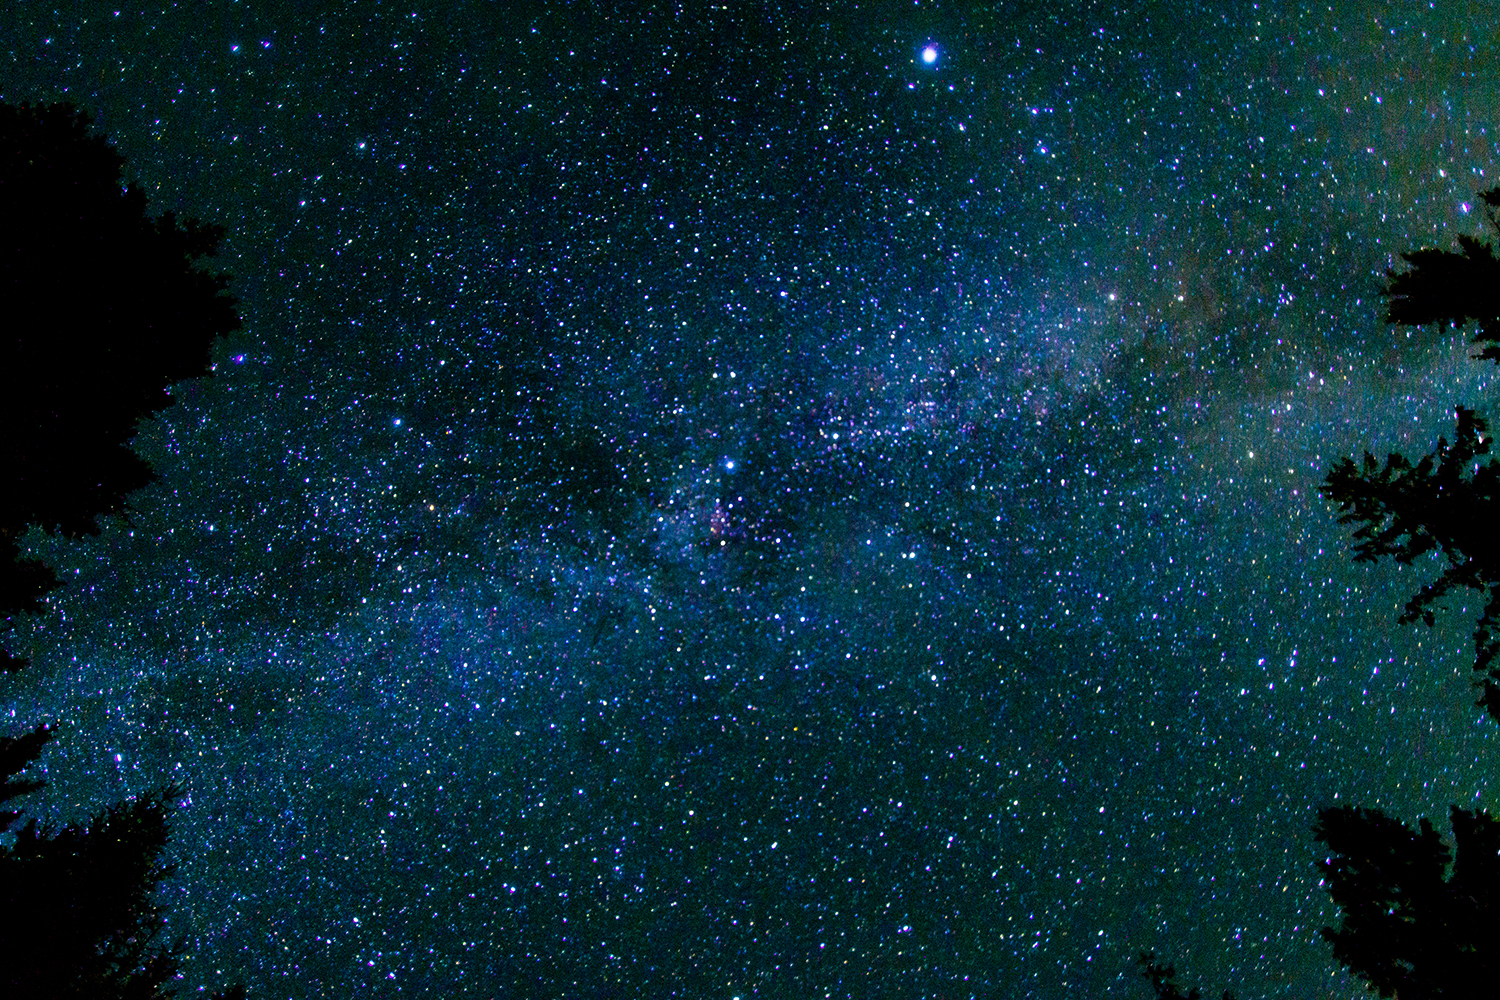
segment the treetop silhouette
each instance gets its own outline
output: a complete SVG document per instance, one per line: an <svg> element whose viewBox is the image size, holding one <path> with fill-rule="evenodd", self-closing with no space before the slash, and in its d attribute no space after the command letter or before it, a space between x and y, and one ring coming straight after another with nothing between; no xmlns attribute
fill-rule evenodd
<svg viewBox="0 0 1500 1000"><path fill-rule="evenodd" d="M1331 855L1319 864L1330 896L1343 913L1339 928L1323 928L1322 937L1332 945L1335 958L1383 996L1411 1000L1445 997L1476 997L1494 993L1500 962L1494 946L1500 927L1500 823L1486 813L1451 808L1450 819L1455 847L1451 852L1428 820L1422 818L1416 831L1378 810L1346 806L1321 809L1314 836L1328 846Z"/></svg>
<svg viewBox="0 0 1500 1000"><path fill-rule="evenodd" d="M162 942L163 912L153 898L158 884L173 873L174 867L159 860L168 840L167 811L181 793L172 787L100 810L86 825L70 825L57 831L28 820L15 834L15 841L4 853L3 876L0 880L0 905L11 918L5 937L0 976L15 996L155 999L171 996L185 942Z"/></svg>
<svg viewBox="0 0 1500 1000"><path fill-rule="evenodd" d="M124 181L122 156L102 137L90 133L88 115L67 104L0 105L0 297L6 304L6 321L0 335L0 466L8 481L0 502L0 615L27 608L52 579L38 564L16 564L14 539L30 524L75 536L96 531L96 517L120 511L128 494L151 480L150 468L127 446L140 419L170 404L169 385L209 371L211 341L241 325L226 277L203 270L200 264L215 253L224 230L192 220L180 224L171 211L152 218L140 185Z"/></svg>
<svg viewBox="0 0 1500 1000"><path fill-rule="evenodd" d="M1430 324L1461 326L1473 319L1478 329L1471 343L1488 345L1474 357L1500 362L1500 261L1490 244L1462 234L1457 239L1461 252L1427 248L1400 254L1411 269L1401 273L1390 272L1384 294L1388 298L1387 321L1395 324L1418 327ZM1478 194L1491 227L1500 233L1500 185Z"/></svg>
<svg viewBox="0 0 1500 1000"><path fill-rule="evenodd" d="M215 253L224 230L192 220L179 224L171 211L151 218L142 189L122 178L123 157L103 138L89 133L89 117L69 104L0 107L0 206L7 238L0 242L0 278L7 302L9 334L0 340L0 370L8 374L0 408L5 418L0 454L16 485L0 498L0 524L9 529L30 523L75 534L93 532L95 516L119 510L125 495L149 480L149 469L125 446L140 419L169 405L169 384L208 372L210 344L215 337L240 327L234 301L226 292L229 278L202 270L196 264Z"/></svg>
<svg viewBox="0 0 1500 1000"><path fill-rule="evenodd" d="M1200 989L1192 987L1185 994L1176 980L1176 971L1173 966L1158 962L1154 953L1142 952L1135 963L1141 968L1141 975L1150 982L1156 1000L1202 1000L1203 995ZM1225 990L1221 996L1221 1000L1234 1000L1232 992Z"/></svg>
<svg viewBox="0 0 1500 1000"><path fill-rule="evenodd" d="M0 296L8 310L0 338L0 561L0 616L38 608L38 596L57 583L50 570L35 560L20 560L16 539L30 524L76 536L97 530L96 517L122 510L127 494L150 480L150 468L127 446L141 418L168 405L170 383L207 372L212 339L240 325L225 277L199 270L196 263L214 252L223 230L190 221L180 226L170 213L151 219L140 187L122 182L122 157L102 138L90 135L88 117L70 105L0 105ZM155 1000L173 995L183 943L161 941L164 917L153 896L173 867L160 861L168 839L168 810L181 796L175 785L105 808L85 824L45 827L8 807L18 796L41 789L43 782L20 774L36 760L55 731L44 724L21 736L0 736L0 832L10 835L0 847L0 992L7 996L88 1000ZM15 669L23 663L0 649L0 669ZM242 988L215 1000L244 1000Z"/></svg>
<svg viewBox="0 0 1500 1000"><path fill-rule="evenodd" d="M1406 605L1398 621L1434 623L1433 605L1458 587L1480 591L1487 599L1474 631L1476 683L1483 691L1477 703L1500 722L1500 541L1494 518L1500 493L1500 464L1492 457L1488 424L1472 410L1458 406L1453 441L1441 437L1435 449L1415 463L1393 452L1382 463L1367 451L1360 464L1345 456L1328 472L1320 492L1340 507L1339 523L1354 524L1354 560L1373 563L1387 556L1407 565L1428 554L1439 554L1446 564L1437 579L1422 586ZM1402 254L1410 269L1387 276L1388 321L1403 325L1478 325L1471 343L1485 345L1475 358L1500 362L1500 261L1489 244L1461 235L1459 252L1427 248ZM1479 194L1491 226L1500 232L1500 186Z"/></svg>

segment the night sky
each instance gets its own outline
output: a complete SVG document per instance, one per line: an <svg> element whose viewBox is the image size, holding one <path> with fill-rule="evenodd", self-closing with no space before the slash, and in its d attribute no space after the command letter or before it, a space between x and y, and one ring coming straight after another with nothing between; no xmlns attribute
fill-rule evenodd
<svg viewBox="0 0 1500 1000"><path fill-rule="evenodd" d="M1489 3L933 3L775 3L192 2L166 9L10 1L0 22L0 98L72 101L98 115L154 206L220 223L246 326L136 441L162 478L95 539L31 539L66 582L10 640L34 665L0 689L14 729L56 719L38 811L66 819L175 779L189 792L173 826L181 870L165 892L174 931L190 935L185 990L244 979L257 997L772 998L1145 997L1131 959L1153 949L1213 995L1346 998L1363 993L1316 937L1336 916L1313 870L1315 810L1336 800L1442 818L1451 802L1490 805L1495 728L1472 703L1472 608L1455 607L1430 631L1394 619L1429 568L1359 567L1317 484L1344 453L1429 450L1459 403L1494 398L1458 333L1394 331L1382 322L1381 277L1398 251L1482 231L1475 191L1500 182L1500 18Z"/></svg>

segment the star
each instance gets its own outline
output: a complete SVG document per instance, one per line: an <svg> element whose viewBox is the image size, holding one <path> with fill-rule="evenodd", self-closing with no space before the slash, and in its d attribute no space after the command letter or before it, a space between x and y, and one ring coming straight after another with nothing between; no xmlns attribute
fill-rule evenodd
<svg viewBox="0 0 1500 1000"><path fill-rule="evenodd" d="M1493 150L1442 141L1480 132L1485 63L1461 11L1412 10L1370 57L1362 4L1340 0L1281 18L1230 2L1170 33L1137 16L1091 21L1087 2L1004 23L924 2L894 23L833 2L807 7L848 58L741 5L711 5L693 26L621 17L601 47L596 24L546 0L501 18L453 7L451 32L330 8L326 34L276 4L237 41L182 20L87 22L68 4L21 26L3 58L7 100L62 98L82 84L154 199L230 229L222 265L239 283L246 328L138 439L160 477L95 536L32 540L68 583L16 632L35 665L11 681L12 725L78 719L36 802L61 811L183 777L195 800L172 818L180 859L171 922L195 944L183 988L244 980L260 996L291 980L308 996L409 991L527 995L705 993L764 975L764 994L1139 997L1143 984L1121 973L1139 949L1154 949L1215 990L1274 980L1290 995L1326 991L1336 964L1308 928L1332 919L1327 894L1304 862L1314 808L1338 794L1420 816L1493 791L1480 764L1429 774L1434 762L1487 760L1494 734L1460 719L1469 637L1393 626L1394 592L1346 556L1350 533L1312 492L1333 458L1367 446L1422 450L1452 423L1451 404L1490 402L1435 353L1388 341L1370 296L1388 262L1387 234L1480 218L1467 170L1495 169ZM1285 73L1317 45L1335 70L1325 80ZM241 133L212 171L181 169ZM1398 78L1411 101L1365 101Z"/></svg>

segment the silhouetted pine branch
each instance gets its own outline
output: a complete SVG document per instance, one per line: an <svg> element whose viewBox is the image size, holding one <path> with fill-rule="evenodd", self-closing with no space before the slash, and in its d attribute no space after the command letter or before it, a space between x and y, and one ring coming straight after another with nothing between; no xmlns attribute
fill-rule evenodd
<svg viewBox="0 0 1500 1000"><path fill-rule="evenodd" d="M1157 962L1154 953L1142 952L1135 963L1141 967L1141 973L1151 984L1156 1000L1201 1000L1202 994L1198 988L1194 987L1184 994L1175 980L1176 972L1175 967ZM1222 1000L1233 1000L1233 994L1227 990L1222 993Z"/></svg>
<svg viewBox="0 0 1500 1000"><path fill-rule="evenodd" d="M1377 810L1343 806L1321 810L1314 834L1331 852L1319 866L1332 899L1343 914L1339 928L1324 928L1321 935L1332 944L1335 958L1384 996L1396 996L1403 1000L1494 995L1500 957L1494 946L1500 927L1500 823L1485 813L1452 808L1450 814L1455 846L1451 853L1428 820L1422 818L1416 831Z"/></svg>
<svg viewBox="0 0 1500 1000"><path fill-rule="evenodd" d="M1374 562L1387 557L1408 565L1431 553L1440 554L1445 565L1437 579L1423 585L1405 606L1399 621L1434 623L1433 606L1458 587L1483 592L1486 602L1474 629L1476 684L1483 690L1477 703L1500 722L1500 556L1499 510L1500 466L1492 457L1488 425L1473 410L1459 406L1453 440L1440 439L1435 450L1414 463L1400 454L1390 454L1383 464L1367 451L1360 464L1347 457L1336 463L1326 476L1321 493L1340 507L1340 523L1356 525L1353 550L1356 561ZM1500 261L1489 244L1467 236L1459 238L1459 252L1426 248L1401 255L1411 268L1388 277L1388 321L1405 325L1477 323L1473 343L1487 345L1475 357L1500 362ZM1491 226L1500 232L1500 191L1499 187L1480 193Z"/></svg>

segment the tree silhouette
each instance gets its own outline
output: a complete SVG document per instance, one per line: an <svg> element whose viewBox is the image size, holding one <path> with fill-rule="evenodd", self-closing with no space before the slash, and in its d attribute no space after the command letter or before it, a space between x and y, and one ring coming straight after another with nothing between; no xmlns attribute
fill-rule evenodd
<svg viewBox="0 0 1500 1000"><path fill-rule="evenodd" d="M1446 565L1437 579L1423 586L1407 603L1399 621L1434 623L1433 605L1458 586L1482 592L1487 600L1474 630L1476 684L1482 691L1478 704L1500 722L1500 588L1500 538L1492 528L1500 479L1500 464L1492 457L1488 425L1471 410L1459 407L1453 442L1441 438L1435 450L1414 464L1400 454L1390 454L1383 464L1367 451L1360 464L1346 456L1326 476L1321 492L1340 507L1340 522L1355 525L1354 560L1371 563L1388 556L1405 565L1431 553L1439 553ZM1474 358L1500 362L1500 261L1489 244L1459 236L1460 252L1427 248L1401 255L1411 269L1389 275L1387 321L1412 326L1477 323L1473 344L1485 345ZM1500 186L1479 194L1491 226L1500 232L1500 190Z"/></svg>
<svg viewBox="0 0 1500 1000"><path fill-rule="evenodd" d="M0 979L8 996L47 1000L153 1000L171 996L184 942L162 942L163 914L153 897L160 882L172 874L173 866L160 861L168 839L168 810L181 798L179 789L170 787L101 810L86 824L53 829L31 820L14 829L20 813L10 808L0 812L0 833L12 835L0 853ZM18 777L55 733L44 725L24 736L0 741L0 808L43 785L42 781ZM243 986L214 994L213 1000L246 1000Z"/></svg>
<svg viewBox="0 0 1500 1000"><path fill-rule="evenodd" d="M1184 994L1176 981L1176 971L1174 967L1157 962L1154 953L1142 953L1135 963L1140 966L1142 974L1151 984L1156 1000L1201 1000L1202 994L1198 988L1194 987ZM1227 990L1222 993L1222 1000L1233 1000L1233 994Z"/></svg>
<svg viewBox="0 0 1500 1000"><path fill-rule="evenodd" d="M1321 930L1336 959L1383 996L1415 1000L1493 995L1500 979L1500 823L1486 812L1451 808L1452 851L1425 817L1416 831L1380 810L1344 806L1321 809L1313 833L1330 851L1319 867L1330 896L1341 911L1340 926ZM1434 606L1457 587L1483 592L1487 601L1474 630L1476 685L1482 689L1478 704L1500 722L1500 536L1494 527L1500 508L1500 462L1491 456L1489 425L1472 410L1459 406L1451 443L1446 437L1416 463L1394 452L1382 462L1367 451L1360 463L1344 457L1328 472L1320 492L1338 505L1340 523L1354 525L1352 550L1356 562L1375 562L1388 557L1404 565L1432 555L1444 562L1443 571L1408 600L1399 621L1435 623ZM1429 248L1401 254L1409 269L1387 274L1387 322L1408 326L1476 324L1474 359L1500 362L1500 260L1488 243L1461 235L1458 252ZM1159 1000L1196 1000L1197 989L1184 996L1173 981L1174 970L1143 954L1139 961ZM1479 194L1490 226L1500 233L1500 186Z"/></svg>
<svg viewBox="0 0 1500 1000"><path fill-rule="evenodd" d="M104 809L86 825L50 830L30 820L18 830L0 865L0 907L13 918L5 937L5 960L0 973L13 995L31 997L150 998L170 996L169 985L177 975L182 942L160 943L163 915L152 899L159 882L173 873L173 866L159 862L167 840L167 810L178 794L172 788Z"/></svg>
<svg viewBox="0 0 1500 1000"><path fill-rule="evenodd" d="M1500 959L1494 947L1500 927L1500 823L1485 813L1452 808L1450 815L1455 847L1451 855L1428 819L1421 819L1417 832L1377 810L1346 806L1321 810L1314 835L1333 852L1320 865L1331 897L1343 912L1340 928L1324 928L1321 935L1332 944L1335 957L1383 996L1397 996L1402 1000L1481 996L1494 992Z"/></svg>
<svg viewBox="0 0 1500 1000"><path fill-rule="evenodd" d="M18 561L17 537L32 524L73 536L97 531L96 517L122 511L126 495L151 480L150 468L127 446L140 419L168 405L170 384L208 372L211 341L240 325L234 301L226 292L228 278L203 270L198 263L214 254L224 230L192 220L179 224L171 212L149 216L143 190L122 178L123 157L102 137L89 133L89 117L69 104L0 106L0 293L8 314L0 339L0 464L8 484L0 493L0 615L36 608L36 598L55 582L47 569L33 561ZM21 662L0 653L0 666L14 670Z"/></svg>
<svg viewBox="0 0 1500 1000"><path fill-rule="evenodd" d="M1461 252L1427 248L1401 254L1411 269L1401 273L1390 273L1385 295L1389 300L1387 320L1400 325L1421 326L1432 324L1461 326L1473 319L1478 329L1471 343L1487 345L1474 357L1500 361L1500 262L1490 245L1468 236L1458 236ZM1490 226L1500 232L1500 186L1478 193Z"/></svg>
<svg viewBox="0 0 1500 1000"><path fill-rule="evenodd" d="M31 525L76 536L97 531L96 517L122 510L127 495L150 480L152 471L128 446L139 419L168 405L169 384L207 371L212 339L240 325L225 277L201 271L195 263L214 252L223 230L190 221L180 226L170 213L152 219L140 188L122 181L123 158L101 137L90 135L88 117L70 105L0 106L0 292L8 312L0 338L0 464L7 481L0 493L0 615L35 609L56 580L41 562L21 559L16 539ZM88 822L55 828L24 821L10 803L44 783L20 776L55 734L46 726L0 741L0 902L0 984L6 997L151 1000L172 995L183 942L162 942L163 915L152 897L173 868L160 860L168 839L168 810L181 796L173 786L103 809ZM25 662L0 649L0 669L15 670ZM238 987L217 1000L244 1000Z"/></svg>
<svg viewBox="0 0 1500 1000"><path fill-rule="evenodd" d="M54 735L50 727L42 724L30 733L19 737L0 738L0 807L4 806L21 795L40 789L45 783L32 779L17 779L17 775L39 757L42 748ZM8 833L19 815L18 810L0 809L0 834Z"/></svg>
<svg viewBox="0 0 1500 1000"><path fill-rule="evenodd" d="M1322 929L1336 959L1382 995L1408 1000L1489 995L1495 991L1500 959L1493 950L1500 927L1500 824L1487 813L1451 808L1452 852L1425 817L1416 831L1377 810L1344 806L1321 809L1314 834L1331 852L1319 866L1332 899L1342 911L1340 927ZM1382 463L1367 451L1359 465L1345 457L1327 475L1321 492L1340 507L1340 523L1354 525L1354 560L1372 562L1388 557L1406 565L1428 555L1439 557L1445 568L1407 602L1399 621L1434 623L1434 605L1458 586L1480 591L1487 599L1474 631L1476 684L1482 691L1478 704L1500 722L1500 550L1493 527L1500 484L1500 465L1492 456L1488 425L1473 410L1458 406L1453 439L1440 438L1435 449L1415 463L1396 453ZM1458 252L1428 248L1401 255L1410 269L1387 275L1388 321L1408 326L1477 324L1475 359L1500 362L1500 260L1488 244L1463 235ZM1500 232L1499 186L1479 194L1491 227Z"/></svg>

